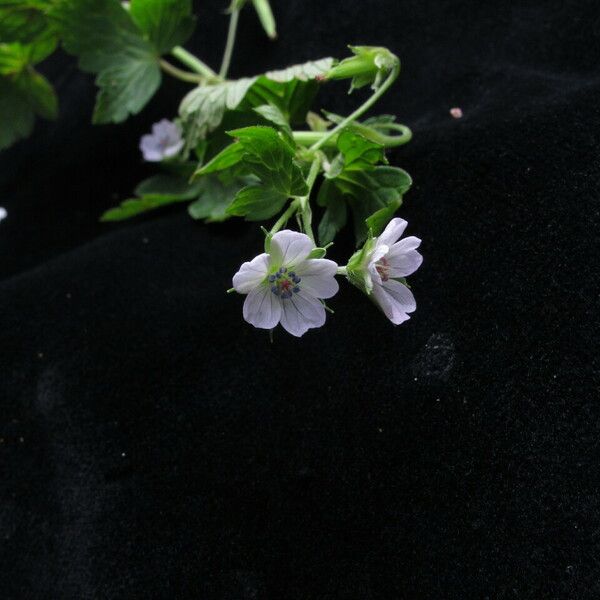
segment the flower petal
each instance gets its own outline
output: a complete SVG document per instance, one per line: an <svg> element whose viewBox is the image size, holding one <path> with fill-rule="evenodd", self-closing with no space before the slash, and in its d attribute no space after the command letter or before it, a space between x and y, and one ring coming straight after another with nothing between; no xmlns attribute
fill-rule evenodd
<svg viewBox="0 0 600 600"><path fill-rule="evenodd" d="M264 253L255 257L252 261L243 263L238 271L233 277L232 283L236 291L243 294L247 294L259 286L266 276L270 265L270 258L268 254Z"/></svg>
<svg viewBox="0 0 600 600"><path fill-rule="evenodd" d="M245 320L256 328L267 329L271 329L275 327L280 320L282 312L281 301L270 289L266 284L254 289L250 292L245 300L243 307L243 316Z"/></svg>
<svg viewBox="0 0 600 600"><path fill-rule="evenodd" d="M184 140L178 140L173 143L169 146L165 148L162 155L166 158L172 157L179 153L179 151L183 148L184 144Z"/></svg>
<svg viewBox="0 0 600 600"><path fill-rule="evenodd" d="M405 277L412 274L419 268L423 261L423 256L415 250L420 244L421 240L413 236L402 240L393 245L386 257L390 267L389 277Z"/></svg>
<svg viewBox="0 0 600 600"><path fill-rule="evenodd" d="M142 153L145 160L149 162L158 162L162 160L162 153L155 139L152 135L147 134L141 137L139 148Z"/></svg>
<svg viewBox="0 0 600 600"><path fill-rule="evenodd" d="M179 129L176 124L172 122L167 119L163 119L158 122L153 124L152 129L152 134L157 138L167 138L171 141L178 141L181 137Z"/></svg>
<svg viewBox="0 0 600 600"><path fill-rule="evenodd" d="M391 322L397 325L402 323L410 318L407 313L413 312L416 308L416 303L412 292L404 285L394 280L389 280L381 285L374 285L373 292L374 299Z"/></svg>
<svg viewBox="0 0 600 600"><path fill-rule="evenodd" d="M302 336L308 329L320 327L325 323L325 310L321 302L309 294L294 294L290 299L282 301L282 306L281 325L291 334L297 337Z"/></svg>
<svg viewBox="0 0 600 600"><path fill-rule="evenodd" d="M369 265L376 263L379 260L388 253L390 249L388 245L381 243L379 239L374 249L369 258Z"/></svg>
<svg viewBox="0 0 600 600"><path fill-rule="evenodd" d="M283 230L275 234L271 241L271 255L273 260L273 264L289 266L297 265L305 259L314 247L314 244L306 234L301 233L289 230Z"/></svg>
<svg viewBox="0 0 600 600"><path fill-rule="evenodd" d="M338 292L339 286L335 278L338 265L333 261L326 259L308 259L295 267L296 274L301 277L300 288L305 292L317 298L330 298Z"/></svg>
<svg viewBox="0 0 600 600"><path fill-rule="evenodd" d="M399 218L393 218L388 224L378 239L378 244L385 244L390 246L400 238L404 231L407 225L407 221L403 219Z"/></svg>
<svg viewBox="0 0 600 600"><path fill-rule="evenodd" d="M370 262L368 266L368 269L371 280L373 284L377 284L381 285L382 283L382 279L380 274L377 270L377 266L375 262Z"/></svg>
<svg viewBox="0 0 600 600"><path fill-rule="evenodd" d="M390 253L393 254L397 252L407 252L411 250L415 250L419 247L421 243L421 239L414 236L409 236L399 241L392 245L390 249Z"/></svg>

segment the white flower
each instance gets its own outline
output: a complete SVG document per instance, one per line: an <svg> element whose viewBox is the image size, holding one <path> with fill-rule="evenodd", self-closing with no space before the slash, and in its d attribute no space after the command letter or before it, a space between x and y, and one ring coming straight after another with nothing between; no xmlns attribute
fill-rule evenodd
<svg viewBox="0 0 600 600"><path fill-rule="evenodd" d="M357 254L357 266L349 267L349 274L352 282L357 284L369 294L392 323L398 325L410 318L408 313L416 311L416 301L410 289L399 280L414 273L422 263L424 257L416 250L422 241L412 235L399 241L408 223L400 218L393 218L380 236L367 242L364 250Z"/></svg>
<svg viewBox="0 0 600 600"><path fill-rule="evenodd" d="M148 134L141 137L139 147L145 160L151 162L159 162L166 158L174 157L182 148L184 144L179 126L171 121L164 119L152 125L152 134Z"/></svg>
<svg viewBox="0 0 600 600"><path fill-rule="evenodd" d="M263 329L272 329L279 323L291 334L298 337L302 336L308 329L320 327L325 323L325 309L320 299L330 298L336 294L339 288L336 280L337 264L331 260L318 258L308 258L315 246L307 235L285 229L273 235L270 244L270 253L260 254L251 261L243 263L239 271L233 276L233 285L236 291L247 296L243 308L244 319L255 327Z"/></svg>

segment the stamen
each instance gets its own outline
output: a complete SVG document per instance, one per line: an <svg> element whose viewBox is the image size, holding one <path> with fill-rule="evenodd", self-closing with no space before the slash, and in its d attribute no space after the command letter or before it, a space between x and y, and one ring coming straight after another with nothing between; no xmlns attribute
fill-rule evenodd
<svg viewBox="0 0 600 600"><path fill-rule="evenodd" d="M386 258L382 257L375 265L376 270L380 276L383 282L388 281L390 268L389 264Z"/></svg>
<svg viewBox="0 0 600 600"><path fill-rule="evenodd" d="M299 285L301 278L296 275L292 270L288 272L286 267L281 267L275 274L269 275L267 279L270 284L274 284L269 287L274 294L283 300L291 298L295 292L297 295L301 289Z"/></svg>

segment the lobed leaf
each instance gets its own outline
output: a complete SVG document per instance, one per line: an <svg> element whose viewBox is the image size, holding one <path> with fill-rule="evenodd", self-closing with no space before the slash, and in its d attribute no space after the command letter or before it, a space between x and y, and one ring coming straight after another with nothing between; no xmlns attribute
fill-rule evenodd
<svg viewBox="0 0 600 600"><path fill-rule="evenodd" d="M345 224L342 219L339 198L335 195L340 192L344 197L344 201L350 206L353 216L355 237L358 246L366 238L369 226L377 228L385 218L389 220L401 204L403 196L413 183L410 177L404 170L395 167L383 166L377 166L369 170L344 170L335 178L328 180L336 189L335 193L332 187L325 187L319 195L318 202L326 208L326 221L323 227L323 233L336 233L339 228ZM320 242L331 241L329 237L325 236ZM385 208L387 212L379 212ZM367 224L369 217L371 222Z"/></svg>
<svg viewBox="0 0 600 600"><path fill-rule="evenodd" d="M144 37L142 32L118 0L59 0L49 13L58 24L66 51L79 57L79 64L82 70L98 74L96 82L100 88L93 118L94 123L122 122L131 114L139 112L153 95L160 84L161 78L157 49Z"/></svg>
<svg viewBox="0 0 600 600"><path fill-rule="evenodd" d="M47 31L49 24L45 11L50 7L51 2L48 0L0 0L0 40L6 43L16 42L29 43L43 34Z"/></svg>
<svg viewBox="0 0 600 600"><path fill-rule="evenodd" d="M275 215L281 211L288 199L288 196L274 189L259 185L248 186L239 191L231 205L227 209L228 214L234 216L243 216L250 221L258 221L267 219Z"/></svg>
<svg viewBox="0 0 600 600"><path fill-rule="evenodd" d="M131 0L130 9L131 16L140 29L145 33L152 44L159 54L165 54L175 47L184 43L192 33L195 25L195 20L192 14L192 5L191 0Z"/></svg>
<svg viewBox="0 0 600 600"><path fill-rule="evenodd" d="M294 151L280 136L272 127L254 126L231 131L230 135L238 139L244 150L243 161L253 174L259 178L263 185L273 189L287 196L304 196L308 191L305 180L299 167L294 162Z"/></svg>

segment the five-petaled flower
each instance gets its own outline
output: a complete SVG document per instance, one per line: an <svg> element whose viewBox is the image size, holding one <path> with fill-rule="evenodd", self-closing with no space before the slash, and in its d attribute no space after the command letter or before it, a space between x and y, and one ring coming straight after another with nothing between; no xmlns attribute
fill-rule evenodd
<svg viewBox="0 0 600 600"><path fill-rule="evenodd" d="M179 126L166 118L152 125L152 133L142 136L139 147L145 160L151 162L159 162L164 159L173 157L181 150L184 144Z"/></svg>
<svg viewBox="0 0 600 600"><path fill-rule="evenodd" d="M352 273L349 263L349 272L352 276L350 281L357 282L368 293L390 321L397 325L409 319L409 313L416 311L416 301L411 291L400 279L407 277L416 271L422 263L423 257L417 250L421 242L419 238L411 236L398 241L402 235L407 225L406 221L400 218L393 218L380 236L369 241L365 248L366 252L358 253L358 263Z"/></svg>
<svg viewBox="0 0 600 600"><path fill-rule="evenodd" d="M274 234L270 242L269 253L260 254L251 261L243 263L239 271L233 276L233 286L236 291L247 296L243 308L244 319L257 328L272 329L279 323L291 334L298 337L302 336L308 329L320 327L325 323L325 309L320 299L330 298L336 294L339 288L336 280L337 264L327 259L309 257L315 246L307 235L289 230L285 230Z"/></svg>

